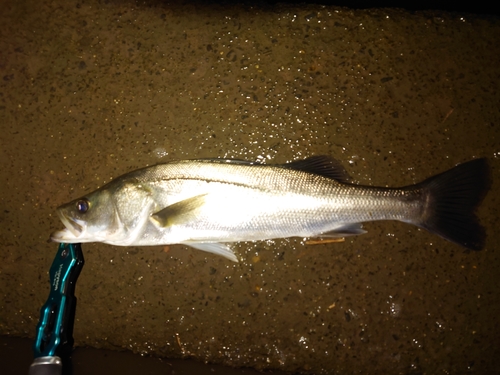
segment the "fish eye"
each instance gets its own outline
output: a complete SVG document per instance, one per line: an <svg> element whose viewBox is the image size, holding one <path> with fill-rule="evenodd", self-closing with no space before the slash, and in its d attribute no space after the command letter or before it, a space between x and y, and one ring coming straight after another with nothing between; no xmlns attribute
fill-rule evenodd
<svg viewBox="0 0 500 375"><path fill-rule="evenodd" d="M79 213L86 213L90 207L90 204L88 200L86 199L81 199L83 200L79 200L76 204L76 207Z"/></svg>

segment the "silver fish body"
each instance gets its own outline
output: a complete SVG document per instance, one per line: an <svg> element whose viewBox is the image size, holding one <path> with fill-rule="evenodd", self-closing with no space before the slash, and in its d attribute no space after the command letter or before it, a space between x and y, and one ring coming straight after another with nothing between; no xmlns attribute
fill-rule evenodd
<svg viewBox="0 0 500 375"><path fill-rule="evenodd" d="M401 188L385 188L361 186L350 183L346 172L338 162L326 156L318 156L282 165L266 165L234 160L218 159L176 161L140 169L124 175L93 192L58 208L58 213L67 229L53 233L52 240L59 242L102 242L121 246L184 244L238 261L226 243L292 237L341 237L366 233L361 227L362 222L380 220L397 220L423 227L465 247L476 249L484 247L485 235L473 212L489 188L489 169L485 159L477 159L454 168L419 184Z"/></svg>

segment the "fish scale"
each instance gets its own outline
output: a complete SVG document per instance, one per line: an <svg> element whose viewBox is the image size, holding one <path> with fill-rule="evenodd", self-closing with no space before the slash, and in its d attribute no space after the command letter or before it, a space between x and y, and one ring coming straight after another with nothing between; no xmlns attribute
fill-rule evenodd
<svg viewBox="0 0 500 375"><path fill-rule="evenodd" d="M59 242L100 242L125 246L182 244L237 260L228 243L291 237L341 237L363 234L362 223L379 220L398 220L424 228L464 247L477 250L485 245L485 233L474 212L491 185L489 167L486 159L478 159L465 163L415 185L399 188L373 187L352 184L345 170L338 161L327 156L317 156L285 164L266 165L238 160L212 159L174 161L137 170L119 177L95 191L58 208L58 214L66 228L53 234L51 238Z"/></svg>

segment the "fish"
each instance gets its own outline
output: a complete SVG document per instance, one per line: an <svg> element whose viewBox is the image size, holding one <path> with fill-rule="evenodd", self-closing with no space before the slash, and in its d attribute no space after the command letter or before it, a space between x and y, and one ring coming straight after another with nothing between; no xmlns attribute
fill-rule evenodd
<svg viewBox="0 0 500 375"><path fill-rule="evenodd" d="M355 184L339 161L329 156L320 155L283 164L269 164L233 159L208 159L178 160L134 170L115 179L94 191L57 208L57 213L65 228L51 234L51 241L67 243L99 242L120 246L144 246L182 244L204 251L216 254L237 262L237 257L230 245L240 241L254 241L293 237L312 238L339 238L366 233L362 223L383 220L396 220L423 228L467 249L480 250L485 247L486 233L475 212L491 186L489 163L485 158L474 159L416 184L398 188L366 186Z"/></svg>

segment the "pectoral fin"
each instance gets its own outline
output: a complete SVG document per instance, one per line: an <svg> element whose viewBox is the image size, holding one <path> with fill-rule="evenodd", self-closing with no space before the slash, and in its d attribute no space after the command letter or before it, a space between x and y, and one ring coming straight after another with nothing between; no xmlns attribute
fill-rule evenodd
<svg viewBox="0 0 500 375"><path fill-rule="evenodd" d="M151 219L157 226L164 227L186 223L195 219L197 209L201 207L205 202L206 193L201 195L195 196L178 202L168 206L152 215Z"/></svg>

